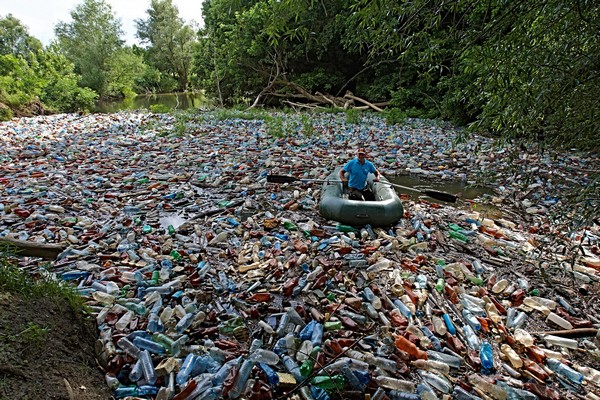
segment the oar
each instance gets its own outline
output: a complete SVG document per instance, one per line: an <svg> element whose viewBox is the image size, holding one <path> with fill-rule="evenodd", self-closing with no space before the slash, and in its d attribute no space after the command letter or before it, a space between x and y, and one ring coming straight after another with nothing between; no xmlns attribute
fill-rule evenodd
<svg viewBox="0 0 600 400"><path fill-rule="evenodd" d="M431 190L422 190L393 183L387 182L389 185L407 190L418 192L426 195L432 198L443 201L448 202L455 203L457 200L457 196L444 192L437 191Z"/></svg>
<svg viewBox="0 0 600 400"><path fill-rule="evenodd" d="M444 192L437 191L433 190L422 190L410 187L400 185L389 182L384 182L382 183L391 185L391 186L400 188L421 193L438 200L454 203L457 201L457 196ZM281 175L267 175L267 182L272 183L282 183L305 182L343 182L340 180L330 180L308 179L297 178L293 176Z"/></svg>

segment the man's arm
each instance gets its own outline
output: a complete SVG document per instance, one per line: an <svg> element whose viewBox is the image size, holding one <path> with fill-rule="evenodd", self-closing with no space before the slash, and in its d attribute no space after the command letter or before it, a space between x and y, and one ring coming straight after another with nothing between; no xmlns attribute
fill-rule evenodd
<svg viewBox="0 0 600 400"><path fill-rule="evenodd" d="M347 172L343 169L341 169L339 173L339 177L343 182L347 181L345 174Z"/></svg>

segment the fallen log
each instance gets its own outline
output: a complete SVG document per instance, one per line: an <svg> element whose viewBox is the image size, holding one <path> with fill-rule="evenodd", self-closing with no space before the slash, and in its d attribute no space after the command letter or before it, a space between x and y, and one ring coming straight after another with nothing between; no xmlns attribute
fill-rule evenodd
<svg viewBox="0 0 600 400"><path fill-rule="evenodd" d="M65 250L65 247L60 245L55 244L41 243L16 239L5 237L0 237L0 245L12 247L16 248L15 254L19 256L41 257L39 258L54 260L61 252Z"/></svg>

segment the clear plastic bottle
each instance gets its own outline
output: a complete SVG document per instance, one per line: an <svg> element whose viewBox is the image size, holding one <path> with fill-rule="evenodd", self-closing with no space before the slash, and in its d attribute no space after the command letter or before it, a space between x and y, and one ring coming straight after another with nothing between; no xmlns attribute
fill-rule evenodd
<svg viewBox="0 0 600 400"><path fill-rule="evenodd" d="M556 359L548 358L546 362L549 368L556 373L559 374L577 384L581 384L584 380L584 376L570 367Z"/></svg>
<svg viewBox="0 0 600 400"><path fill-rule="evenodd" d="M249 359L255 362L263 363L269 365L277 365L280 360L279 356L275 353L271 351L264 349L259 348L250 354Z"/></svg>
<svg viewBox="0 0 600 400"><path fill-rule="evenodd" d="M415 392L416 386L414 382L394 378L392 377L378 375L378 376L373 377L373 381L381 387L389 389L407 392Z"/></svg>
<svg viewBox="0 0 600 400"><path fill-rule="evenodd" d="M247 382L255 363L254 361L247 359L242 364L239 370L235 381L229 392L229 398L234 399L239 398L245 388Z"/></svg>
<svg viewBox="0 0 600 400"><path fill-rule="evenodd" d="M523 362L521 358L519 356L512 348L512 347L505 343L501 345L501 350L502 352L506 357L514 368L518 369L522 367L523 366Z"/></svg>
<svg viewBox="0 0 600 400"><path fill-rule="evenodd" d="M134 358L137 359L141 350L133 343L126 337L122 337L117 341L117 345L122 349L128 354Z"/></svg>
<svg viewBox="0 0 600 400"><path fill-rule="evenodd" d="M442 362L448 365L453 368L461 368L463 362L461 358L457 357L444 353L431 350L427 351L428 358L434 360Z"/></svg>
<svg viewBox="0 0 600 400"><path fill-rule="evenodd" d="M304 379L300 371L300 368L293 358L287 355L283 355L282 358L282 362L284 366L285 366L289 373L293 375L297 382L301 382Z"/></svg>
<svg viewBox="0 0 600 400"><path fill-rule="evenodd" d="M420 370L419 373L424 380L429 384L438 390L443 393L449 393L452 389L452 384L446 379L440 375L427 371Z"/></svg>
<svg viewBox="0 0 600 400"><path fill-rule="evenodd" d="M578 341L574 339L565 338L557 336L551 335L545 335L544 340L548 345L552 345L561 347L565 347L571 349L577 349L578 347Z"/></svg>
<svg viewBox="0 0 600 400"><path fill-rule="evenodd" d="M191 353L186 356L177 374L176 379L177 384L181 386L188 381L188 379L194 367L195 362L196 358L196 354Z"/></svg>
<svg viewBox="0 0 600 400"><path fill-rule="evenodd" d="M429 371L436 372L440 372L444 374L448 374L450 372L450 368L449 364L439 361L431 359L426 360L419 359L411 362L416 368Z"/></svg>
<svg viewBox="0 0 600 400"><path fill-rule="evenodd" d="M139 360L141 364L144 377L147 383L153 384L157 381L157 376L153 364L152 359L148 350L142 350L139 355Z"/></svg>

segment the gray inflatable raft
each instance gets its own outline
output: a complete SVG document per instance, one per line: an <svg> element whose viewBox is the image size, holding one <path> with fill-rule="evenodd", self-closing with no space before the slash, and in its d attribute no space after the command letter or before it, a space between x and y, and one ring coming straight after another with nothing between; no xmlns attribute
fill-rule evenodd
<svg viewBox="0 0 600 400"><path fill-rule="evenodd" d="M338 167L331 173L323 184L319 206L319 212L324 218L337 221L344 224L360 226L368 224L372 226L384 226L393 224L402 218L404 212L402 203L394 189L384 177L378 182L372 182L372 190L375 196L376 201L370 201L350 200L344 192L343 186L339 179L339 172L342 167Z"/></svg>

